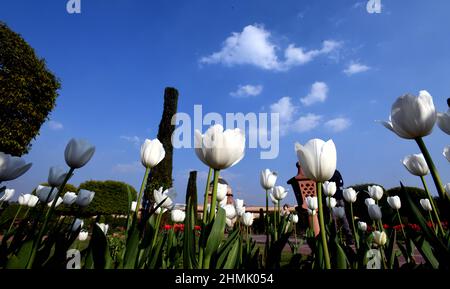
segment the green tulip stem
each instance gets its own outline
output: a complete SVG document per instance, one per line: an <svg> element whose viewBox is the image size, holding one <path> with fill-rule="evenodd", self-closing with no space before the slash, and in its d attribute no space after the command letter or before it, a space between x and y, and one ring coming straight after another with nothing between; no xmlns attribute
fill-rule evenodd
<svg viewBox="0 0 450 289"><path fill-rule="evenodd" d="M434 182L438 193L441 200L445 200L449 201L448 197L447 196L444 192L442 183L439 174L437 170L426 146L421 137L415 139L415 140L419 147L425 159L428 166Z"/></svg>
<svg viewBox="0 0 450 289"><path fill-rule="evenodd" d="M433 230L433 232L436 234L434 235L438 235L436 233L436 228L437 228L434 222L430 211L428 211L429 217Z"/></svg>
<svg viewBox="0 0 450 289"><path fill-rule="evenodd" d="M386 264L385 254L384 250L383 245L380 245L380 253L383 264L384 269L388 269L387 262Z"/></svg>
<svg viewBox="0 0 450 289"><path fill-rule="evenodd" d="M153 249L155 245L159 231L159 227L160 227L161 220L163 213L163 208L161 208L161 213L157 215L155 226L155 232L153 236L151 249L153 252Z"/></svg>
<svg viewBox="0 0 450 289"><path fill-rule="evenodd" d="M10 225L5 235L3 235L7 237L15 222L22 208L22 205L20 205Z"/></svg>
<svg viewBox="0 0 450 289"><path fill-rule="evenodd" d="M277 216L276 207L274 203L273 207L273 211L274 217L273 216L274 232L274 241L277 241L278 237L277 226Z"/></svg>
<svg viewBox="0 0 450 289"><path fill-rule="evenodd" d="M333 224L332 223L333 218L332 217L331 199L331 197L327 197L326 200L328 200L328 204L329 218L329 225Z"/></svg>
<svg viewBox="0 0 450 289"><path fill-rule="evenodd" d="M218 170L214 169L214 180L213 187L212 198L211 202L209 218L209 222L212 223L215 217L216 210L217 196L218 181L220 173L220 170Z"/></svg>
<svg viewBox="0 0 450 289"><path fill-rule="evenodd" d="M353 203L350 202L350 208L351 220L353 232L354 237L355 241L355 245L357 250L359 249L359 237L356 230L354 219L353 207Z"/></svg>
<svg viewBox="0 0 450 289"><path fill-rule="evenodd" d="M400 226L402 231L403 236L405 240L406 243L407 239L403 226L403 225L399 211L400 210L396 210L397 218L398 216Z"/></svg>
<svg viewBox="0 0 450 289"><path fill-rule="evenodd" d="M144 176L141 184L140 191L138 197L134 214L134 218L137 219L138 215L141 205L141 200L145 189L150 172L150 168L146 168Z"/></svg>
<svg viewBox="0 0 450 289"><path fill-rule="evenodd" d="M280 204L281 200L280 199L277 203L277 213L278 215L277 216L278 224L280 227L281 223L280 225L281 221L281 209Z"/></svg>
<svg viewBox="0 0 450 289"><path fill-rule="evenodd" d="M432 197L427 185L424 177L422 176L420 177L425 190L427 192L428 198L431 204L433 209L433 213L438 223L440 235L444 237L445 236L443 228L440 220L439 215L436 209L435 203Z"/></svg>
<svg viewBox="0 0 450 289"><path fill-rule="evenodd" d="M250 253L250 243L249 230L249 226L246 226L246 245L247 257Z"/></svg>
<svg viewBox="0 0 450 289"><path fill-rule="evenodd" d="M202 224L203 226L200 239L202 240L206 237L204 235L206 231L207 219L208 221L207 217L208 209L207 211L208 199L210 184L210 182L213 170L212 168L209 168L209 170L206 183L204 196L203 209ZM199 264L198 268L202 268L203 259L204 253L204 249L203 242L200 242L199 250L199 254L198 261L199 259Z"/></svg>
<svg viewBox="0 0 450 289"><path fill-rule="evenodd" d="M269 245L269 216L268 212L269 204L269 192L266 188L266 210L264 218L265 225L266 241L264 255L265 258L263 259L267 260Z"/></svg>
<svg viewBox="0 0 450 289"><path fill-rule="evenodd" d="M328 249L327 239L323 213L322 192L322 184L321 182L317 182L317 190L319 217L320 233L321 237L324 256L326 269L331 269L330 257Z"/></svg>
<svg viewBox="0 0 450 289"><path fill-rule="evenodd" d="M33 246L31 255L26 268L31 270L36 254L41 242L41 240L46 229L48 224L48 222L56 206L57 201L65 186L68 181L73 174L75 168L70 168L70 169L60 187L55 197L49 210L47 210L44 220L44 222L39 232L37 239L35 239ZM54 188L52 187L51 192L50 190L49 196L51 195ZM47 205L47 203L43 205Z"/></svg>

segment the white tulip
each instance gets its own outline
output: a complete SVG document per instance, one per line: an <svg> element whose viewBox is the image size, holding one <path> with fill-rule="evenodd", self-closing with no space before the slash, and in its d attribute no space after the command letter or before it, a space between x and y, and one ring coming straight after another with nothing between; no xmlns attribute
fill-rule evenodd
<svg viewBox="0 0 450 289"><path fill-rule="evenodd" d="M373 234L373 238L374 242L378 245L381 246L385 245L387 240L387 236L385 232L383 231L374 231Z"/></svg>
<svg viewBox="0 0 450 289"><path fill-rule="evenodd" d="M450 145L449 145L444 148L443 153L444 157L450 162Z"/></svg>
<svg viewBox="0 0 450 289"><path fill-rule="evenodd" d="M308 210L308 215L312 216L316 215L316 210L314 210L308 209L307 212Z"/></svg>
<svg viewBox="0 0 450 289"><path fill-rule="evenodd" d="M51 167L49 171L48 180L48 182L49 186L53 187L57 187L61 186L68 173L63 169L60 167Z"/></svg>
<svg viewBox="0 0 450 289"><path fill-rule="evenodd" d="M217 201L219 201L219 202L225 199L226 199L228 190L228 186L225 184L218 183L217 188Z"/></svg>
<svg viewBox="0 0 450 289"><path fill-rule="evenodd" d="M226 216L228 219L232 219L236 217L237 215L236 209L235 209L234 205L230 204L228 204L222 207L225 210Z"/></svg>
<svg viewBox="0 0 450 289"><path fill-rule="evenodd" d="M95 151L95 147L85 140L79 139L74 139L74 138L70 140L65 149L65 160L68 166L74 169L80 168L87 164L92 157Z"/></svg>
<svg viewBox="0 0 450 289"><path fill-rule="evenodd" d="M219 206L223 206L227 204L228 203L228 199L226 198L222 199L224 200L219 201Z"/></svg>
<svg viewBox="0 0 450 289"><path fill-rule="evenodd" d="M47 186L45 186L39 185L36 190L36 196L39 198L40 202L44 202L42 203L48 202L52 202L58 193L58 189L57 188L53 188L53 189ZM50 193L51 191L51 195Z"/></svg>
<svg viewBox="0 0 450 289"><path fill-rule="evenodd" d="M180 223L184 222L185 218L185 212L181 210L177 209L175 209L171 211L171 218L172 222L176 223Z"/></svg>
<svg viewBox="0 0 450 289"><path fill-rule="evenodd" d="M243 217L241 216L246 213L246 209L244 205L243 207L235 207L236 209L237 214L239 217Z"/></svg>
<svg viewBox="0 0 450 289"><path fill-rule="evenodd" d="M238 128L232 130L228 129L224 131L222 125L216 124L208 129L203 136L198 130L195 130L195 151L198 158L205 164L211 168L218 170L225 169L235 165L244 157L245 151L245 141L246 141L244 133Z"/></svg>
<svg viewBox="0 0 450 289"><path fill-rule="evenodd" d="M235 223L237 220L237 218L226 218L226 226L231 229L233 228Z"/></svg>
<svg viewBox="0 0 450 289"><path fill-rule="evenodd" d="M277 205L279 201L274 197L273 192L275 190L271 190L271 192L269 194L271 200L274 205Z"/></svg>
<svg viewBox="0 0 450 289"><path fill-rule="evenodd" d="M323 194L326 196L331 197L335 194L337 189L336 184L337 183L333 182L325 181L323 184Z"/></svg>
<svg viewBox="0 0 450 289"><path fill-rule="evenodd" d="M63 199L60 197L59 196L56 202L55 207L55 208L59 206L59 205L63 203ZM49 202L47 203L48 207L51 207L53 202L52 200L51 202Z"/></svg>
<svg viewBox="0 0 450 289"><path fill-rule="evenodd" d="M18 199L18 203L22 206L28 206L28 203L30 199L31 195L32 194L21 194Z"/></svg>
<svg viewBox="0 0 450 289"><path fill-rule="evenodd" d="M333 208L336 206L337 202L337 200L333 197L326 197L326 203L327 207L332 209Z"/></svg>
<svg viewBox="0 0 450 289"><path fill-rule="evenodd" d="M167 209L171 209L173 205L173 200L176 196L176 191L172 188L167 189L163 191L163 187L161 187L157 190L154 190L154 199L156 204L158 204L162 203L161 206L162 207Z"/></svg>
<svg viewBox="0 0 450 289"><path fill-rule="evenodd" d="M39 198L37 196L33 195L32 194L29 198L27 205L31 208L36 206L39 200Z"/></svg>
<svg viewBox="0 0 450 289"><path fill-rule="evenodd" d="M290 214L289 220L291 220L289 221L295 224L298 223L299 219L297 214Z"/></svg>
<svg viewBox="0 0 450 289"><path fill-rule="evenodd" d="M437 113L437 123L440 129L447 134L450 135L450 109L447 109L449 110L445 113Z"/></svg>
<svg viewBox="0 0 450 289"><path fill-rule="evenodd" d="M102 231L105 235L107 234L109 227L109 225L108 224L100 223L96 223L96 224Z"/></svg>
<svg viewBox="0 0 450 289"><path fill-rule="evenodd" d="M15 194L15 190L13 189L5 189L4 191L0 193L0 202L8 202L14 195Z"/></svg>
<svg viewBox="0 0 450 289"><path fill-rule="evenodd" d="M391 208L395 210L399 210L401 207L401 201L399 196L392 196L387 198L387 201Z"/></svg>
<svg viewBox="0 0 450 289"><path fill-rule="evenodd" d="M164 214L168 209L161 206L159 207L157 208L159 209L156 209L154 213L158 215L160 214ZM153 207L154 208L156 208L157 205L159 205L155 203ZM209 207L208 210L209 212Z"/></svg>
<svg viewBox="0 0 450 289"><path fill-rule="evenodd" d="M82 220L77 218L74 222L71 228L72 231L74 232L78 230L78 229L83 227L84 223L84 221Z"/></svg>
<svg viewBox="0 0 450 289"><path fill-rule="evenodd" d="M343 219L345 216L345 211L343 207L333 207L332 210L333 216L338 219Z"/></svg>
<svg viewBox="0 0 450 289"><path fill-rule="evenodd" d="M305 198L306 202L307 208L314 211L318 209L318 201L317 197L313 197L309 196Z"/></svg>
<svg viewBox="0 0 450 289"><path fill-rule="evenodd" d="M370 205L368 208L368 212L371 219L374 220L381 220L382 218L382 213L380 207L378 205L374 204L375 205Z"/></svg>
<svg viewBox="0 0 450 289"><path fill-rule="evenodd" d="M379 201L382 197L384 193L382 188L380 186L374 185L372 186L368 186L368 193L370 197L376 201Z"/></svg>
<svg viewBox="0 0 450 289"><path fill-rule="evenodd" d="M87 240L88 236L88 232L86 231L80 231L79 235L78 236L79 241L83 241Z"/></svg>
<svg viewBox="0 0 450 289"><path fill-rule="evenodd" d="M29 170L32 165L32 163L27 164L22 158L13 156L0 152L0 182L7 181L15 179L19 177Z"/></svg>
<svg viewBox="0 0 450 289"><path fill-rule="evenodd" d="M78 193L78 195L75 202L76 202L76 204L82 207L85 207L89 205L92 201L95 195L95 192L83 189L80 189Z"/></svg>
<svg viewBox="0 0 450 289"><path fill-rule="evenodd" d="M352 188L347 188L343 190L343 196L346 201L350 203L352 203L356 202L357 198L357 194L359 194Z"/></svg>
<svg viewBox="0 0 450 289"><path fill-rule="evenodd" d="M275 172L270 171L269 169L264 169L266 170L261 171L260 179L260 183L262 187L266 190L272 189L275 185L275 183L277 179L277 173Z"/></svg>
<svg viewBox="0 0 450 289"><path fill-rule="evenodd" d="M240 199L235 199L234 202L235 207L238 208L244 207L244 200Z"/></svg>
<svg viewBox="0 0 450 289"><path fill-rule="evenodd" d="M317 182L324 182L331 179L336 169L337 156L335 144L331 139L326 142L320 139L312 139L303 146L298 143L295 144L295 148L299 162L306 176L307 177Z"/></svg>
<svg viewBox="0 0 450 289"><path fill-rule="evenodd" d="M420 202L421 205L424 210L427 211L431 212L433 209L429 199L421 199Z"/></svg>
<svg viewBox="0 0 450 289"><path fill-rule="evenodd" d="M358 225L359 230L363 231L367 231L367 223L360 221L359 220Z"/></svg>
<svg viewBox="0 0 450 289"><path fill-rule="evenodd" d="M371 198L366 198L365 201L366 206L369 207L371 205L372 205L376 204L375 200L374 200Z"/></svg>
<svg viewBox="0 0 450 289"><path fill-rule="evenodd" d="M446 193L449 198L450 198L450 183L447 183L444 187Z"/></svg>
<svg viewBox="0 0 450 289"><path fill-rule="evenodd" d="M137 201L132 201L130 209L132 212L135 212L137 207Z"/></svg>
<svg viewBox="0 0 450 289"><path fill-rule="evenodd" d="M414 155L409 155L405 157L402 161L403 164L408 171L412 174L416 176L424 176L428 174L429 173L429 169L423 154L412 154Z"/></svg>
<svg viewBox="0 0 450 289"><path fill-rule="evenodd" d="M244 225L248 227L252 226L254 219L253 213L249 212L242 214L242 221Z"/></svg>
<svg viewBox="0 0 450 289"><path fill-rule="evenodd" d="M66 192L63 197L63 202L64 204L69 206L75 203L77 197L76 193L72 192Z"/></svg>
<svg viewBox="0 0 450 289"><path fill-rule="evenodd" d="M392 131L402 138L409 139L413 139L426 136L430 134L436 121L437 116L431 95L426 90L421 90L418 97L409 94L401 96L393 103L391 110L390 121L382 123L385 127Z"/></svg>
<svg viewBox="0 0 450 289"><path fill-rule="evenodd" d="M280 186L275 186L273 190L273 197L279 201L283 200L286 197L287 193L287 192L284 187Z"/></svg>
<svg viewBox="0 0 450 289"><path fill-rule="evenodd" d="M146 139L142 145L141 148L141 162L145 168L152 168L159 164L164 158L165 156L165 151L163 146L161 142L157 139L152 140L148 139Z"/></svg>

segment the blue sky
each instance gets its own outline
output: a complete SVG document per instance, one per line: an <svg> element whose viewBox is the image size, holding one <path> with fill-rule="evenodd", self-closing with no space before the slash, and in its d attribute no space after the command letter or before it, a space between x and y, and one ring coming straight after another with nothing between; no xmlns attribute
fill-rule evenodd
<svg viewBox="0 0 450 289"><path fill-rule="evenodd" d="M401 139L374 121L387 119L393 102L400 95L426 89L433 97L438 112L447 110L446 100L450 95L450 37L448 33L450 1L402 1L382 0L381 14L368 14L365 1L264 1L205 1L81 0L81 14L67 14L66 0L48 1L2 0L0 4L0 18L29 42L61 81L62 85L56 106L25 159L34 163L32 169L21 178L7 185L25 193L47 179L48 167L55 165L64 166L64 147L71 137L82 137L96 145L97 151L90 163L77 172L71 182L76 184L89 179L103 180L110 179L126 181L138 188L143 174L139 161L139 145L146 138L155 138L162 111L162 97L165 86L175 86L180 92L178 111L193 115L194 104L202 104L204 112L237 113L280 111L283 134L280 138L280 153L277 159L261 160L259 149L248 149L242 162L222 173L231 184L236 197L243 198L250 204L264 204L264 195L259 185L259 171L267 167L278 172L280 186L296 174L294 145L296 141L303 143L312 138L334 139L338 153L338 165L346 185L376 181L388 188L398 185L400 180L409 185L420 186L419 179L410 175L399 161L406 155L419 152L414 142ZM183 201L189 169L199 171L198 189L203 192L206 168L196 157L192 149L176 149L174 156L174 176L179 202ZM445 183L450 181L449 165L442 155L444 146L449 144L449 137L436 127L433 134L425 139ZM291 193L286 201L293 204L295 198Z"/></svg>

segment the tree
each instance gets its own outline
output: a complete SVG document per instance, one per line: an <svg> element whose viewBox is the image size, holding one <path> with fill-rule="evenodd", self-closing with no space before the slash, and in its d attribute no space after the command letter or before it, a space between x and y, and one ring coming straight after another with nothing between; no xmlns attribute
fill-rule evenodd
<svg viewBox="0 0 450 289"><path fill-rule="evenodd" d="M56 100L60 86L59 82L53 74L47 68L44 59L39 59L34 51L20 35L10 30L5 23L0 22L0 151L18 156L28 152L31 146L30 142L39 134L40 127L47 119L48 115L55 106Z"/></svg>
<svg viewBox="0 0 450 289"><path fill-rule="evenodd" d="M132 200L136 200L137 196L137 192L132 186L122 182L109 180L105 181L100 181L90 180L80 184L79 189L84 189L95 192L95 195L92 202L86 208L82 210L82 214L87 215L98 215L121 214L127 214L129 209L128 204L128 191L127 187L130 189Z"/></svg>
<svg viewBox="0 0 450 289"><path fill-rule="evenodd" d="M179 96L177 89L170 87L166 87L164 95L164 109L160 123L157 137L162 144L165 150L165 157L156 167L151 170L147 183L145 194L145 199L152 200L153 190L163 187L165 189L172 187L173 179L172 180L173 160L173 146L171 140L175 127L171 122L172 118L177 113L178 94Z"/></svg>

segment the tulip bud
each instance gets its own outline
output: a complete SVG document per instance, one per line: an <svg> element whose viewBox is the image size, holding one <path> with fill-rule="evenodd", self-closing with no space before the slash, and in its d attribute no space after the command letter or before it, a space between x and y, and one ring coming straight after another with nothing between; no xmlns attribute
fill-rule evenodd
<svg viewBox="0 0 450 289"><path fill-rule="evenodd" d="M444 148L443 153L444 157L450 162L450 145L449 145Z"/></svg>
<svg viewBox="0 0 450 289"><path fill-rule="evenodd" d="M0 182L13 180L19 177L28 171L32 165L31 163L26 164L26 163L22 158L13 156L0 152Z"/></svg>
<svg viewBox="0 0 450 289"><path fill-rule="evenodd" d="M18 203L22 206L28 206L28 203L30 199L31 194L21 194L18 199Z"/></svg>
<svg viewBox="0 0 450 289"><path fill-rule="evenodd" d="M335 144L332 140L326 142L320 139L312 139L303 146L298 143L295 144L295 148L300 165L302 167L305 174L308 178L318 182L324 182L331 179L336 169L337 156Z"/></svg>
<svg viewBox="0 0 450 289"><path fill-rule="evenodd" d="M429 169L423 154L412 154L414 155L409 155L404 158L402 162L406 169L412 174L416 176L424 176L428 174L429 173Z"/></svg>
<svg viewBox="0 0 450 289"><path fill-rule="evenodd" d="M227 198L222 199L224 200L219 201L219 206L221 207L227 204L228 202Z"/></svg>
<svg viewBox="0 0 450 289"><path fill-rule="evenodd" d="M65 149L65 160L68 166L73 169L77 169L82 167L87 164L92 157L95 151L95 146L92 145L85 140L79 139L74 139L74 138L70 140Z"/></svg>
<svg viewBox="0 0 450 289"><path fill-rule="evenodd" d="M48 178L48 182L49 186L53 187L57 187L61 186L65 179L67 175L67 172L61 168L59 167L51 167L49 173Z"/></svg>
<svg viewBox="0 0 450 289"><path fill-rule="evenodd" d="M289 218L290 218L290 222L294 223L294 224L298 223L299 219L297 214L291 214Z"/></svg>
<svg viewBox="0 0 450 289"><path fill-rule="evenodd" d="M352 203L356 202L357 196L358 193L352 188L348 188L343 190L343 196L346 201L350 203Z"/></svg>
<svg viewBox="0 0 450 289"><path fill-rule="evenodd" d="M379 206L375 204L376 205L371 205L368 207L368 211L369 215L372 220L381 220L382 216L382 214L381 210Z"/></svg>
<svg viewBox="0 0 450 289"><path fill-rule="evenodd" d="M32 195L29 197L28 204L27 203L28 207L31 207L29 208L35 207L39 200L40 199L36 196Z"/></svg>
<svg viewBox="0 0 450 289"><path fill-rule="evenodd" d="M163 146L161 142L157 139L152 140L148 139L146 139L141 147L141 161L144 167L149 168L153 168L163 160L165 156L165 151Z"/></svg>
<svg viewBox="0 0 450 289"><path fill-rule="evenodd" d="M85 207L89 205L92 201L95 195L95 192L83 189L80 189L76 200L76 204L82 207Z"/></svg>
<svg viewBox="0 0 450 289"><path fill-rule="evenodd" d="M262 187L266 190L272 189L275 185L275 184L277 177L277 173L273 172L272 172L268 169L264 169L266 170L261 171L260 179L260 183Z"/></svg>
<svg viewBox="0 0 450 289"><path fill-rule="evenodd" d="M382 188L380 186L374 185L372 186L368 186L368 193L370 197L376 201L380 200L382 198L383 194L384 193Z"/></svg>
<svg viewBox="0 0 450 289"><path fill-rule="evenodd" d="M336 184L335 182L331 182L327 181L323 183L323 194L326 196L331 197L335 194L337 189Z"/></svg>
<svg viewBox="0 0 450 289"><path fill-rule="evenodd" d="M308 215L312 216L316 215L316 210L314 210L308 209Z"/></svg>
<svg viewBox="0 0 450 289"><path fill-rule="evenodd" d="M56 200L55 208L59 206L62 202L63 204L63 199L61 197L57 197L59 198ZM51 207L53 202L52 200L51 202L49 202L47 203L48 207Z"/></svg>
<svg viewBox="0 0 450 289"><path fill-rule="evenodd" d="M249 212L242 214L242 221L244 225L248 227L252 226L254 218L253 213Z"/></svg>
<svg viewBox="0 0 450 289"><path fill-rule="evenodd" d="M130 210L133 212L135 212L137 207L137 202L136 201L132 201Z"/></svg>
<svg viewBox="0 0 450 289"><path fill-rule="evenodd" d="M57 188L53 188L53 189L47 186L45 186L39 185L36 190L36 194L40 201L44 203L47 202L52 202L58 193L58 189Z"/></svg>
<svg viewBox="0 0 450 289"><path fill-rule="evenodd" d="M437 113L437 123L440 129L447 134L450 135L450 109L445 113Z"/></svg>
<svg viewBox="0 0 450 289"><path fill-rule="evenodd" d="M173 205L173 200L176 196L176 192L173 188L167 189L163 191L163 187L160 187L158 190L154 190L154 195L153 193L154 199L156 204L161 204L161 207L168 209L171 209Z"/></svg>
<svg viewBox="0 0 450 289"><path fill-rule="evenodd" d="M314 211L318 209L318 202L317 197L313 197L309 196L305 198L307 199L306 200L307 208Z"/></svg>
<svg viewBox="0 0 450 289"><path fill-rule="evenodd" d="M231 229L233 228L236 221L236 218L230 219L232 218L226 218L226 226Z"/></svg>
<svg viewBox="0 0 450 289"><path fill-rule="evenodd" d="M244 207L244 200L240 199L235 199L234 202L235 207L237 208Z"/></svg>
<svg viewBox="0 0 450 289"><path fill-rule="evenodd" d="M272 188L272 190L269 194L271 200L274 205L277 205L279 201L275 198L273 194L274 194L274 190Z"/></svg>
<svg viewBox="0 0 450 289"><path fill-rule="evenodd" d="M337 202L335 198L333 197L327 197L326 200L326 204L328 208L334 208L336 206Z"/></svg>
<svg viewBox="0 0 450 289"><path fill-rule="evenodd" d="M275 186L273 190L273 196L277 201L281 201L282 200L286 197L287 193L287 192L284 187L280 186Z"/></svg>
<svg viewBox="0 0 450 289"><path fill-rule="evenodd" d="M0 193L0 202L8 202L14 195L15 194L15 190L13 189L5 189L4 191Z"/></svg>
<svg viewBox="0 0 450 289"><path fill-rule="evenodd" d="M432 206L429 199L421 199L420 202L421 205L424 210L430 212L433 210Z"/></svg>
<svg viewBox="0 0 450 289"><path fill-rule="evenodd" d="M367 231L367 223L360 221L359 223L358 221L358 226L359 230L364 231L362 232Z"/></svg>
<svg viewBox="0 0 450 289"><path fill-rule="evenodd" d="M161 206L159 207L158 208L154 213L158 215L160 214L164 214L167 210L168 209ZM159 205L155 203L153 207L156 208L157 205Z"/></svg>
<svg viewBox="0 0 450 289"><path fill-rule="evenodd" d="M345 211L343 207L333 207L332 210L333 216L338 219L343 219L345 216Z"/></svg>
<svg viewBox="0 0 450 289"><path fill-rule="evenodd" d="M228 186L225 184L218 183L217 188L217 201L221 202L222 200L226 199L227 194L228 190Z"/></svg>
<svg viewBox="0 0 450 289"><path fill-rule="evenodd" d="M96 223L97 226L102 230L105 235L107 234L109 227L109 225L108 224L100 223Z"/></svg>
<svg viewBox="0 0 450 289"><path fill-rule="evenodd" d="M226 205L222 207L225 211L226 212L226 216L228 219L232 219L236 217L237 213L235 207L233 205L229 204Z"/></svg>
<svg viewBox="0 0 450 289"><path fill-rule="evenodd" d="M76 199L77 199L77 195L73 192L66 192L63 197L63 202L64 204L69 206L75 203Z"/></svg>
<svg viewBox="0 0 450 289"><path fill-rule="evenodd" d="M374 231L373 234L373 239L376 244L380 246L382 246L386 244L387 238L386 233L382 231Z"/></svg>
<svg viewBox="0 0 450 289"><path fill-rule="evenodd" d="M236 209L237 214L239 217L243 217L242 216L246 211L246 210L245 206L241 207L235 207Z"/></svg>
<svg viewBox="0 0 450 289"><path fill-rule="evenodd" d="M171 211L171 218L172 222L176 223L180 223L184 222L185 218L185 212L181 210L177 209L175 209Z"/></svg>
<svg viewBox="0 0 450 289"><path fill-rule="evenodd" d="M80 231L79 235L78 236L79 241L83 241L87 240L88 236L88 232L86 231Z"/></svg>
<svg viewBox="0 0 450 289"><path fill-rule="evenodd" d="M374 205L376 203L374 199L370 198L366 198L365 201L366 206L369 207L370 205Z"/></svg>
<svg viewBox="0 0 450 289"><path fill-rule="evenodd" d="M399 210L401 207L401 201L399 196L392 196L387 198L387 201L391 208L395 210Z"/></svg>
<svg viewBox="0 0 450 289"><path fill-rule="evenodd" d="M83 220L77 218L74 222L71 228L72 231L74 232L78 230L79 228L83 227L84 223Z"/></svg>

